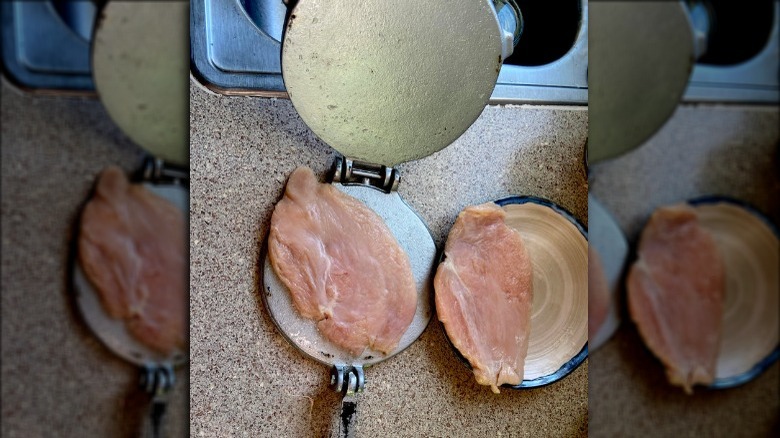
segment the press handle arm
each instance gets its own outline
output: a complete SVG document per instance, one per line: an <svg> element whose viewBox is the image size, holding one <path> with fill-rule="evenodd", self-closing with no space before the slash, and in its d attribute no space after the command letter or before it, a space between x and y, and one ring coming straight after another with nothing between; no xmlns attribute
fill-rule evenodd
<svg viewBox="0 0 780 438"><path fill-rule="evenodd" d="M332 389L342 393L343 396L342 401L341 411L338 423L338 438L352 438L356 437L357 399L356 395L364 390L365 377L362 366L358 365L346 366L348 365L334 365L331 371L331 380L330 385Z"/></svg>
<svg viewBox="0 0 780 438"><path fill-rule="evenodd" d="M356 438L356 433L357 401L354 396L345 396L342 400L341 412L339 426L339 438Z"/></svg>

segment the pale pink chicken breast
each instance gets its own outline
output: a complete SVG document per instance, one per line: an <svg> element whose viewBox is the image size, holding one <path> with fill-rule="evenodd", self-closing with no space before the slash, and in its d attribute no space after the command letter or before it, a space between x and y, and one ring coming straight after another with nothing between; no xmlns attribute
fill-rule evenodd
<svg viewBox="0 0 780 438"><path fill-rule="evenodd" d="M412 321L417 307L417 291L409 259L381 217L361 202L341 192L332 185L319 183L310 168L300 167L291 174L283 198L276 206L272 216L268 244L269 257L274 270L291 295L296 309L303 317L316 321L318 329L325 338L356 356L360 355L367 347L385 354L389 353L396 347Z"/></svg>
<svg viewBox="0 0 780 438"><path fill-rule="evenodd" d="M593 339L606 319L610 305L610 294L608 284L598 252L589 245L588 250L588 339Z"/></svg>
<svg viewBox="0 0 780 438"><path fill-rule="evenodd" d="M522 383L529 338L532 300L532 266L520 234L505 224L505 211L493 202L481 205L468 207L460 213L447 239L444 261L439 265L434 281L437 313L452 343L469 362L478 383L490 386L493 392L498 393L501 384L518 384Z"/></svg>
<svg viewBox="0 0 780 438"><path fill-rule="evenodd" d="M664 364L669 382L691 393L694 384L710 384L714 378L721 328L725 287L725 267L712 236L701 227L694 209L686 204L656 209L642 233L638 251L638 258L631 268L627 281L629 310L647 346Z"/></svg>
<svg viewBox="0 0 780 438"><path fill-rule="evenodd" d="M85 207L81 219L78 246L79 262L86 276L94 286L106 311L112 318L124 320L130 333L144 345L165 354L184 347L186 341L187 315L187 256L185 214L168 201L152 193L140 184L130 184L122 169L111 165L101 173L93 196Z"/></svg>

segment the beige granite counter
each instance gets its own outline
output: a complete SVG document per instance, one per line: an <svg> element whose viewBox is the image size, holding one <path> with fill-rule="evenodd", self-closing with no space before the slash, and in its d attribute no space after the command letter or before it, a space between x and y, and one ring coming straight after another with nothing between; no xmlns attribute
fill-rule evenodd
<svg viewBox="0 0 780 438"><path fill-rule="evenodd" d="M113 123L98 100L57 97L35 97L19 93L2 80L1 186L2 279L2 437L95 437L138 436L139 430L149 431L139 420L146 418L144 394L138 391L138 370L115 356L97 340L77 314L67 283L67 268L71 227L100 170L110 164L117 164L129 170L140 163L141 151L129 141ZM167 436L177 437L187 434L187 367L176 373L178 378L163 426Z"/></svg>
<svg viewBox="0 0 780 438"><path fill-rule="evenodd" d="M780 224L780 113L776 107L742 107L738 106L686 105L680 107L666 125L649 141L631 153L610 161L591 166L591 192L613 215L633 247L646 220L656 207L704 195L716 194L734 197L751 203L770 217L776 224ZM756 379L736 388L720 390L707 390L696 388L693 396L686 396L682 390L668 385L661 365L644 346L633 324L623 323L613 339L591 354L589 371L590 397L590 437L636 436L683 437L757 437L780 436L780 363L776 362Z"/></svg>
<svg viewBox="0 0 780 438"><path fill-rule="evenodd" d="M287 175L297 166L306 164L322 175L331 163L335 152L313 136L287 100L215 96L193 86L191 90L191 359L190 423L193 436L325 436L340 404L338 395L328 388L328 369L306 358L287 343L273 325L259 298L259 259L274 203L280 198ZM477 385L468 369L460 363L446 341L440 324L434 319L418 341L401 354L366 371L366 392L359 396L358 436L585 436L587 429L588 361L569 376L549 387L492 394L489 388ZM452 145L428 158L401 165L402 182L399 193L429 226L437 243L441 244L458 212L464 207L514 194L538 195L556 201L585 222L587 186L582 158L588 126L585 108L489 107L466 133Z"/></svg>

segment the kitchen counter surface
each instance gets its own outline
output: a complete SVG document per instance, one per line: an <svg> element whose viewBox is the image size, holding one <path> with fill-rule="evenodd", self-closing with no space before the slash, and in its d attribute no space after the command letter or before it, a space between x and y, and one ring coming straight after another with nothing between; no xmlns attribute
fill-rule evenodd
<svg viewBox="0 0 780 438"><path fill-rule="evenodd" d="M780 114L776 107L755 107L700 105L685 105L680 107L666 125L649 141L637 149L616 159L591 166L590 181L591 192L614 217L633 248L645 223L655 208L703 195L718 194L738 198L752 204L780 225ZM662 366L645 347L634 326L624 313L623 323L614 337L590 356L590 437L631 436L690 437L749 437L778 436L780 430L780 363L776 362L756 379L736 388L721 390L694 389L694 395L686 396L680 388L672 387L667 383Z"/></svg>
<svg viewBox="0 0 780 438"><path fill-rule="evenodd" d="M215 96L191 85L191 358L190 429L193 436L325 436L340 405L339 395L328 389L328 370L294 350L276 330L259 298L260 251L266 236L274 203L281 197L286 178L298 165L307 165L323 176L333 159L334 151L313 136L287 100ZM587 113L584 108L488 107L477 121L457 142L430 157L399 166L402 177L399 193L428 225L440 246L459 211L467 205L485 202L512 194L541 196L554 200L585 222L587 213L587 184L582 161L587 130ZM359 436L585 436L587 432L588 361L561 381L547 387L524 391L503 390L499 396L476 384L469 370L460 363L446 341L440 323L434 319L418 341L398 356L366 371L366 393L359 395Z"/></svg>
<svg viewBox="0 0 780 438"><path fill-rule="evenodd" d="M130 171L140 163L142 153L112 122L98 100L60 97L34 97L13 89L2 80L2 183L0 187L2 195L2 368L2 437L38 437L42 436L87 437L139 436L139 429L148 433L148 425L138 421L147 417L143 393L138 390L138 370L115 356L97 340L80 318L72 301L67 280L67 269L71 230L76 217L98 173L108 164L116 164ZM172 393L163 426L169 437L186 436L188 370L184 367L177 372L178 381Z"/></svg>

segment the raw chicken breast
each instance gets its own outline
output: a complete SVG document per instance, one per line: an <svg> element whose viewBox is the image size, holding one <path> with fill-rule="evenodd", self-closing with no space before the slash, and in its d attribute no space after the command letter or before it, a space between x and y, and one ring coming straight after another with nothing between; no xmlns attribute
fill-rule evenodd
<svg viewBox="0 0 780 438"><path fill-rule="evenodd" d="M495 394L501 384L518 384L522 382L529 337L532 299L532 266L520 234L506 225L504 220L507 213L493 202L481 205L468 207L460 213L448 237L445 249L445 260L439 265L434 281L437 313L452 343L469 362L478 383L490 386Z"/></svg>
<svg viewBox="0 0 780 438"><path fill-rule="evenodd" d="M607 316L610 305L610 293L608 284L600 258L597 251L593 247L589 245L588 250L588 337L591 341L599 331Z"/></svg>
<svg viewBox="0 0 780 438"><path fill-rule="evenodd" d="M685 204L656 209L643 231L638 250L638 259L631 268L627 282L629 311L649 349L664 363L669 382L682 388L690 395L694 384L710 384L714 378L721 328L725 287L725 268L712 236L701 227L694 209Z"/></svg>
<svg viewBox="0 0 780 438"><path fill-rule="evenodd" d="M94 195L84 208L81 220L78 244L80 264L91 283L95 286L105 310L112 318L124 320L130 333L143 344L165 355L185 346L187 323L187 256L185 214L168 201L154 194L140 184L130 184L123 171L116 166L105 168L99 177Z"/></svg>
<svg viewBox="0 0 780 438"><path fill-rule="evenodd" d="M310 168L301 167L295 170L290 176L283 199L277 204L273 213L268 241L269 256L273 269L291 294L295 308L304 317L316 321L319 330L325 338L356 356L360 355L367 347L385 354L390 353L397 345L412 321L417 307L417 291L409 260L382 218L361 202L339 191L332 185L319 183Z"/></svg>

